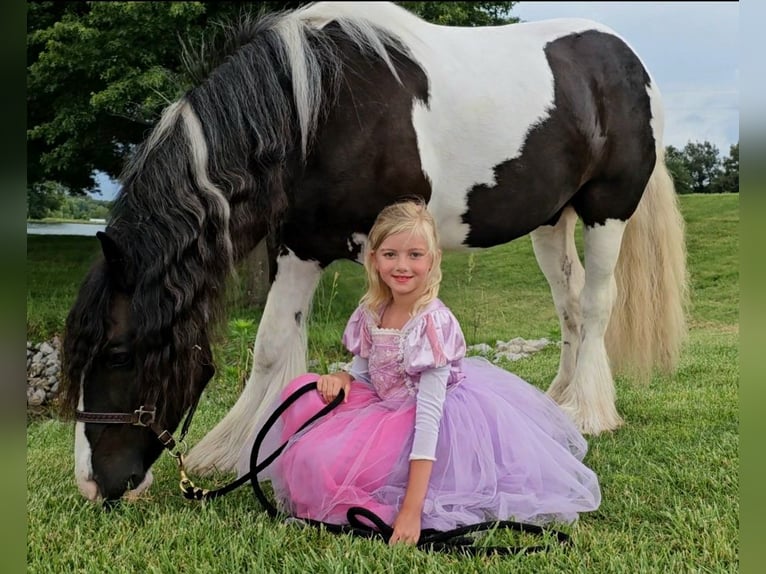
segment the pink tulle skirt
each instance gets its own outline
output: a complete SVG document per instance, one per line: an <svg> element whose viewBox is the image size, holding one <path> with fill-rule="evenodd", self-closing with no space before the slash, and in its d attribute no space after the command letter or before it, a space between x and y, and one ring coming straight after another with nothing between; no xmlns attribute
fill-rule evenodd
<svg viewBox="0 0 766 574"><path fill-rule="evenodd" d="M422 515L422 527L444 530L494 519L509 519L529 523L573 522L580 512L596 510L601 498L597 476L582 461L588 445L569 418L547 395L518 377L480 358L469 358L462 361L465 380L447 391L432 473ZM391 525L405 494L414 429L416 398L382 400L368 383L354 381L347 402L296 435L299 427L325 405L315 391L303 396L287 411L263 445L261 460L282 441L292 437L283 454L259 478L270 479L281 508L290 515L339 524L346 524L346 510L359 505L373 511ZM308 373L292 381L283 392L281 399L318 376ZM248 470L252 441L240 458L240 475Z"/></svg>

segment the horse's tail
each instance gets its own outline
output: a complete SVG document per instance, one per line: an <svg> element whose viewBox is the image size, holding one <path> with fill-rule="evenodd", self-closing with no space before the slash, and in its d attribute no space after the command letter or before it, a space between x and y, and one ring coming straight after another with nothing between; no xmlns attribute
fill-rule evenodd
<svg viewBox="0 0 766 574"><path fill-rule="evenodd" d="M673 372L677 365L681 348L687 334L686 315L688 303L688 282L683 220L672 180L665 163L663 150L659 148L656 165L637 209L627 224L615 273L617 284L617 295L606 337L607 349L613 370L634 376L643 381L648 380L655 368L667 373Z"/></svg>

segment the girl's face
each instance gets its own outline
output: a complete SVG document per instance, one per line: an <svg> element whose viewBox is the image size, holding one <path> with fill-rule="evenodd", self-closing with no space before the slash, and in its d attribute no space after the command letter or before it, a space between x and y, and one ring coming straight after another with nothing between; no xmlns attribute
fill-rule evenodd
<svg viewBox="0 0 766 574"><path fill-rule="evenodd" d="M433 255L429 253L427 241L419 234L406 231L397 234L393 234L384 239L379 247L372 255L375 268L379 274L380 278L390 289L394 300L398 302L414 303L424 291L428 274L433 263Z"/></svg>

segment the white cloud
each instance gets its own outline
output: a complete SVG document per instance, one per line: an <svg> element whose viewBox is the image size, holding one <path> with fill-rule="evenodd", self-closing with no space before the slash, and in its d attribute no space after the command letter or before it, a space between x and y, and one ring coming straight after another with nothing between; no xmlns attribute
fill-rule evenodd
<svg viewBox="0 0 766 574"><path fill-rule="evenodd" d="M675 91L663 94L665 105L665 144L681 147L690 141L698 142L707 141L714 144L722 155L728 155L730 145L739 141L739 120L738 94L736 90L699 89L686 91Z"/></svg>

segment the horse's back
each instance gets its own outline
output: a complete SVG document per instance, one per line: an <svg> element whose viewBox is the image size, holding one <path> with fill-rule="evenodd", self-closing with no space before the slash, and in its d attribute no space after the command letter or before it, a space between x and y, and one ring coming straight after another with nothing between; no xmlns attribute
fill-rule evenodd
<svg viewBox="0 0 766 574"><path fill-rule="evenodd" d="M416 59L422 63L429 80L429 104L415 103L413 114L423 168L432 185L431 210L440 221L446 246L486 246L514 239L553 219L590 178L619 175L638 166L638 183L626 192L624 204L616 205L615 213L626 214L634 209L654 162L655 136L652 125L652 95L646 90L652 81L638 57L622 39L606 26L583 19L559 19L478 29L464 28L428 27L423 41L428 50L414 49ZM619 156L605 152L622 149Z"/></svg>
<svg viewBox="0 0 766 574"><path fill-rule="evenodd" d="M335 109L331 112L303 178L301 203L311 204L311 199L332 189L336 207L315 223L302 221L303 230L295 235L309 236L331 223L357 222L355 232L371 222L375 211L397 196L414 193L426 197L438 223L445 248L484 247L513 240L556 218L564 207L576 201L581 212L592 213L594 193L587 193L591 179L625 179L625 186L608 192L615 196L604 213L622 217L634 210L653 167L655 148L660 139L654 132L651 81L639 58L621 38L605 25L582 19L563 19L480 28L448 27L429 24L391 3L371 3L369 11L358 3L315 3L299 13L319 28L344 18L390 32L404 45L411 59L394 58L402 84L386 71L387 64L364 59L352 41L340 45L347 72ZM345 248L351 228L337 234L339 244L328 251L328 260L342 251L353 256L357 250ZM305 252L317 249L311 241Z"/></svg>

